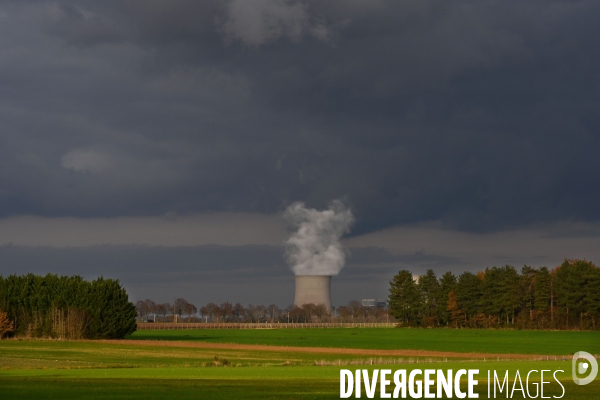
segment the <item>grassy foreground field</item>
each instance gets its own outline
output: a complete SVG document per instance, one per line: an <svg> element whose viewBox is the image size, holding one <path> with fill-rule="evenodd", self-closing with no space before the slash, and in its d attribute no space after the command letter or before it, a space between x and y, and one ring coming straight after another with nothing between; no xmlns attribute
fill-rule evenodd
<svg viewBox="0 0 600 400"><path fill-rule="evenodd" d="M327 347L388 350L399 349L484 353L507 353L553 355L564 355L583 350L593 354L600 354L600 332L487 330L419 329L351 328L332 328L330 329L280 329L240 330L190 330L152 331L148 330L136 332L129 338L139 340L158 340L197 341L209 343L230 343L264 345L308 347Z"/></svg>
<svg viewBox="0 0 600 400"><path fill-rule="evenodd" d="M164 339L163 343L146 342L132 343L80 341L0 341L0 392L4 398L19 399L283 399L339 399L340 369L438 369L480 369L478 377L480 398L487 398L487 370L495 370L502 375L507 369L512 382L518 369L523 377L530 370L563 370L556 375L565 388L565 399L600 399L600 378L588 386L576 386L571 379L571 360L545 361L512 360L506 361L473 360L471 355L446 361L427 357L412 357L396 358L331 352L325 354L308 351L274 351L249 347L242 349L185 347L208 333L214 343L235 342L229 334L237 334L237 343L248 343L256 333L253 343L298 346L295 340L307 342L306 346L342 346L320 342L329 335L338 337L346 335L353 348L366 348L367 339L378 333L389 339L369 347L381 350L409 349L420 344L416 338L421 334L427 344L425 348L469 352L478 351L483 346L475 341L472 348L469 344L474 331L451 331L457 335L454 346L436 343L433 333L446 332L431 330L351 329L337 333L322 329L279 331L178 331L140 332L133 335L151 339ZM570 354L572 347L593 353L598 351L598 334L587 332L532 332L507 332L511 334L525 333L524 339L542 343L548 349L547 354ZM527 346L515 348L511 341L519 337L496 335L494 340L487 336L479 341L488 341L494 352L514 353L527 350ZM563 390L550 376L551 383L545 386L544 396L560 396ZM399 341L392 347L390 338L398 335L409 339ZM287 340L271 338L270 333L290 335ZM560 342L566 338L577 343L567 345ZM165 340L180 338L187 341L173 342ZM487 331L492 335L505 331ZM517 391L513 398L523 398ZM533 378L539 382L539 374Z"/></svg>
<svg viewBox="0 0 600 400"><path fill-rule="evenodd" d="M292 367L203 368L164 368L53 370L13 370L0 372L0 387L5 398L16 399L177 399L328 399L339 398L339 367ZM465 362L433 363L425 366L434 369L480 368L477 388L481 398L487 398L487 369L496 370L501 376L507 369L512 380L518 368L524 376L530 369L565 370L556 376L565 388L564 399L597 399L600 392L600 385L597 381L585 387L575 386L570 379L570 362L526 362L492 362L476 365ZM562 396L563 390L554 380L545 386L544 396ZM402 366L396 365L381 365L376 367L392 369L405 368L409 370L416 368L416 364ZM535 387L530 386L532 394Z"/></svg>

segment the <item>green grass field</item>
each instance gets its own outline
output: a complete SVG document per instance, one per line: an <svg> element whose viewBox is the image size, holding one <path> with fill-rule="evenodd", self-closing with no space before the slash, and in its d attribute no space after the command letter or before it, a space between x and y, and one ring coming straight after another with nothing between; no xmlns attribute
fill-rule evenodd
<svg viewBox="0 0 600 400"><path fill-rule="evenodd" d="M443 362L429 358L396 358L393 365L387 358L338 354L254 350L212 349L173 346L147 346L107 342L30 341L0 340L0 388L3 398L18 399L328 399L339 398L339 369L387 368L392 370L420 368L443 369L480 369L479 386L480 398L487 398L487 370L510 371L511 381L517 369L524 375L531 369L562 370L558 376L566 391L565 399L600 399L600 379L587 386L576 386L571 380L571 360L545 361L474 361L467 356L464 360L454 359ZM217 343L256 343L266 345L340 347L339 341L346 340L346 347L376 349L412 349L517 353L542 353L531 349L546 348L548 354L570 354L572 348L598 354L598 333L584 332L471 331L372 329L305 329L280 331L143 331L132 335L137 339L190 340L205 340ZM546 387L545 396L561 395L562 389L555 383ZM532 345L517 345L520 334L523 341L533 341ZM522 398L518 391L513 398ZM327 366L316 365L323 360ZM564 339L575 343L565 344Z"/></svg>
<svg viewBox="0 0 600 400"><path fill-rule="evenodd" d="M326 399L339 398L339 367L301 367L198 368L75 369L8 370L0 371L0 383L4 398L19 399L107 399L169 399L173 398L192 399L262 399L266 398L287 399ZM570 362L489 362L476 365L466 362L455 362L423 364L419 368L446 369L480 368L478 391L481 398L487 398L486 385L487 370L496 370L501 376L507 369L512 380L518 368L523 376L531 369L565 370L556 375L565 387L565 399L597 399L600 392L600 385L597 381L587 387L578 387L570 381ZM545 388L545 395L562 395L562 388L553 381ZM411 371L417 364L405 365L381 365L376 368L398 369L403 367Z"/></svg>
<svg viewBox="0 0 600 400"><path fill-rule="evenodd" d="M329 347L391 350L392 349L407 349L460 352L560 355L572 354L582 349L594 354L600 354L600 332L487 330L421 329L348 328L332 328L326 329L200 330L144 331L137 331L129 338L143 340L175 340L198 341L210 343L232 343L308 347Z"/></svg>

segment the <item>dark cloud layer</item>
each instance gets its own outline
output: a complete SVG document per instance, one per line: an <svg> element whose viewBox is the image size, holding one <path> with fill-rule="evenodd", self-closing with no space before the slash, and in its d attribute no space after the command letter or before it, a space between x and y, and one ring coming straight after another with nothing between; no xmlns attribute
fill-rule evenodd
<svg viewBox="0 0 600 400"><path fill-rule="evenodd" d="M142 246L130 245L105 245L61 248L42 246L37 247L5 245L0 247L0 257L4 266L3 271L5 275L13 273L19 274L29 270L33 273L43 274L47 271L68 275L81 275L89 279L99 276L121 279L125 282L147 283L152 282L184 282L189 280L202 281L214 281L227 276L230 281L247 280L252 276L256 278L279 277L290 274L283 260L282 249L276 246L220 246L214 245L183 247Z"/></svg>
<svg viewBox="0 0 600 400"><path fill-rule="evenodd" d="M1 245L0 250L0 275L32 273L43 275L50 273L62 275L80 275L89 280L102 276L120 280L128 290L133 300L152 298L156 301L170 301L174 298L182 296L199 304L228 301L276 303L284 307L293 302L294 276L284 261L282 247L265 245L231 246L206 245L202 246L174 247L127 245L106 245L60 248L44 246L25 246ZM416 273L423 273L427 267L441 271L456 260L450 257L423 254L395 255L382 248L351 248L349 263L339 276L334 277L332 290L335 303L342 304L355 298L387 297L387 283L399 266L411 265Z"/></svg>
<svg viewBox="0 0 600 400"><path fill-rule="evenodd" d="M288 1L282 0L178 1L132 1L0 2L0 216L31 214L46 216L105 217L215 211L278 212L292 201L301 200L319 208L335 197L344 199L353 207L358 220L354 234L398 224L437 220L462 231L490 231L533 223L566 220L599 221L600 171L596 150L600 147L600 52L600 4L596 1L362 1Z"/></svg>

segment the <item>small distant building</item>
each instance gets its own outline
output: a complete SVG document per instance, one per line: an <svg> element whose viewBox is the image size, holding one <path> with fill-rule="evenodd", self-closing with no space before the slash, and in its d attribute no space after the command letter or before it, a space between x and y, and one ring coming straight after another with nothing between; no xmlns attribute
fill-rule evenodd
<svg viewBox="0 0 600 400"><path fill-rule="evenodd" d="M362 306L365 307L376 307L377 304L376 299L362 299Z"/></svg>
<svg viewBox="0 0 600 400"><path fill-rule="evenodd" d="M383 299L362 299L362 306L364 307L383 308L387 307L387 301Z"/></svg>

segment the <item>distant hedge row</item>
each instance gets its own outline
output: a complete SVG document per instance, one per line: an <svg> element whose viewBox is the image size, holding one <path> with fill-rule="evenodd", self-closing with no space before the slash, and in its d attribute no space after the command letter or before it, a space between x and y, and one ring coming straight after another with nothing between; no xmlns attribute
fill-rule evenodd
<svg viewBox="0 0 600 400"><path fill-rule="evenodd" d="M61 276L50 274L43 276L28 274L21 276L13 275L6 277L0 276L0 310L7 313L10 320L14 322L14 335L24 337L37 337L105 339L114 339L121 338L134 332L136 328L135 318L137 313L134 304L129 302L127 293L118 280L99 278L91 282L85 280L79 276Z"/></svg>

